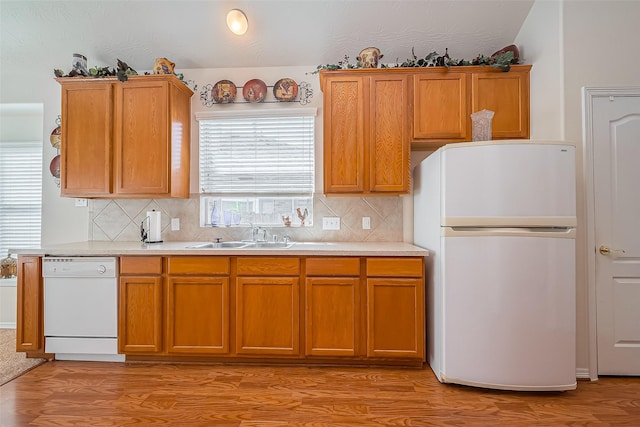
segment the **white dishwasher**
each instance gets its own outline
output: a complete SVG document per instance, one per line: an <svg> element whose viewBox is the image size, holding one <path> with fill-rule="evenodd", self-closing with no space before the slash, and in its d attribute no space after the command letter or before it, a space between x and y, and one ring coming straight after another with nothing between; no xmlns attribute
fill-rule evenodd
<svg viewBox="0 0 640 427"><path fill-rule="evenodd" d="M56 360L124 361L126 357L117 353L117 313L118 299L117 259L113 257L43 257L44 294L44 319L45 353L55 353Z"/></svg>

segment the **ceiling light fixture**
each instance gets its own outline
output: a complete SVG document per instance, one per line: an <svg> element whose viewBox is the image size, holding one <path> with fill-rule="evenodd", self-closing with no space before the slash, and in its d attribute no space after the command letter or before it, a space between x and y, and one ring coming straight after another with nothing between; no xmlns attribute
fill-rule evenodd
<svg viewBox="0 0 640 427"><path fill-rule="evenodd" d="M248 21L246 16L242 10L238 9L233 9L227 13L227 25L232 32L237 35L241 35L245 34L248 28Z"/></svg>

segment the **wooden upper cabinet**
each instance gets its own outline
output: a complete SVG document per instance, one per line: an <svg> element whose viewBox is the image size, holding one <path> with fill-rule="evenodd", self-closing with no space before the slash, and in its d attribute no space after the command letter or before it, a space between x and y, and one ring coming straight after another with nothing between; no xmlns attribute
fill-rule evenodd
<svg viewBox="0 0 640 427"><path fill-rule="evenodd" d="M187 198L189 193L190 98L194 93L173 75L156 75L152 76L132 76L124 83L112 78L99 79L57 78L62 87L61 195L72 197L180 197Z"/></svg>
<svg viewBox="0 0 640 427"><path fill-rule="evenodd" d="M413 101L412 146L433 149L448 143L472 141L472 125L471 114L484 109L495 111L492 123L492 139L529 139L529 76L531 65L513 65L508 72L486 66L452 67L449 71L442 67L422 68L413 71Z"/></svg>
<svg viewBox="0 0 640 427"><path fill-rule="evenodd" d="M471 86L472 98L472 112L488 109L495 112L492 122L492 139L529 138L529 117L530 113L529 84L529 74L530 66L525 66L521 68L513 66L510 72L483 72L473 73Z"/></svg>
<svg viewBox="0 0 640 427"><path fill-rule="evenodd" d="M467 113L469 109L469 92L467 88L468 77L466 73L460 73L443 70L438 73L422 73L413 75L413 97L414 101L413 118L413 139L445 139L464 140L470 137L470 124L467 120Z"/></svg>
<svg viewBox="0 0 640 427"><path fill-rule="evenodd" d="M374 193L405 193L409 191L410 185L410 144L408 123L409 99L409 76L404 74L382 75L378 74L370 77L370 97L369 122L364 124L370 129L369 142L365 147L369 149L369 192Z"/></svg>
<svg viewBox="0 0 640 427"><path fill-rule="evenodd" d="M364 134L365 96L368 96L368 78L356 75L327 77L323 82L324 100L324 190L325 194L336 193L362 193L365 189L364 185L365 169Z"/></svg>
<svg viewBox="0 0 640 427"><path fill-rule="evenodd" d="M408 118L409 104L409 75L398 73L374 73L356 70L344 72L321 72L321 86L323 93L324 113L324 194L379 195L405 193L409 191L409 122Z"/></svg>
<svg viewBox="0 0 640 427"><path fill-rule="evenodd" d="M137 194L141 193L156 194L168 193L170 147L168 134L170 130L170 118L167 113L169 100L168 83L163 81L140 81L132 85L122 84L116 85L116 119L115 123L116 135L115 160L116 194Z"/></svg>
<svg viewBox="0 0 640 427"><path fill-rule="evenodd" d="M71 81L62 81L62 94L61 125L62 129L61 160L61 195L80 195L109 196L112 192L112 167L113 113L114 85L101 82L90 82L84 81L82 85Z"/></svg>

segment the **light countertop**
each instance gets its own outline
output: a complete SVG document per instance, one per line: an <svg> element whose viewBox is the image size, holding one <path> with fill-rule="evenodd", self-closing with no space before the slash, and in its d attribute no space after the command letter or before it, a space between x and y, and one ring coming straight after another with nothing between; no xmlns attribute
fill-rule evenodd
<svg viewBox="0 0 640 427"><path fill-rule="evenodd" d="M200 255L253 256L257 255L300 256L429 256L428 250L403 242L297 242L290 248L285 249L261 248L244 248L240 249L226 248L188 248L205 242L188 242L180 241L146 244L138 242L86 241L72 243L44 246L37 248L15 248L8 251L13 254L39 256L110 256L133 255Z"/></svg>

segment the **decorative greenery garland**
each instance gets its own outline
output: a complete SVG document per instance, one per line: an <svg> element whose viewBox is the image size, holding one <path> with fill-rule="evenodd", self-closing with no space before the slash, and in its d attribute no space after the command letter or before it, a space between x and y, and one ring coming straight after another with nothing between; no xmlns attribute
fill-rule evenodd
<svg viewBox="0 0 640 427"><path fill-rule="evenodd" d="M429 67L444 66L448 69L453 66L488 65L509 72L511 64L518 64L517 59L512 51L508 51L501 53L497 53L488 58L481 54L470 61L462 59L451 59L448 54L448 49L445 50L445 54L441 56L435 51L430 53L423 58L418 58L414 52L414 48L412 48L412 57L399 64L397 60L395 65L389 65L381 64L380 68L398 68L421 67ZM359 61L355 64L350 64L348 55L345 55L343 60L335 64L324 64L318 65L316 70L309 74L316 74L321 70L357 69L362 68Z"/></svg>

